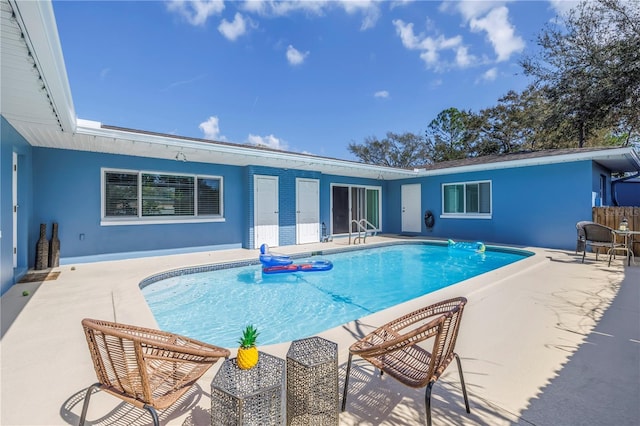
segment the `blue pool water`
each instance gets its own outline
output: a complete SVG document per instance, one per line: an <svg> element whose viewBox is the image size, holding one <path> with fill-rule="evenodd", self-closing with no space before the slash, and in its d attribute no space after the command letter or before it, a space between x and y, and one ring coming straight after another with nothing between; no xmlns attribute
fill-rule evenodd
<svg viewBox="0 0 640 426"><path fill-rule="evenodd" d="M244 327L249 324L255 325L260 332L258 344L263 345L290 341L310 336L318 333L517 261L532 253L521 251L497 251L489 249L483 254L465 250L450 249L445 246L429 244L402 244L322 256L334 264L333 270L322 272L303 272L269 275L262 275L260 264L177 276L144 286L142 291L161 329L173 332L224 347L235 347ZM305 259L294 259L297 264Z"/></svg>

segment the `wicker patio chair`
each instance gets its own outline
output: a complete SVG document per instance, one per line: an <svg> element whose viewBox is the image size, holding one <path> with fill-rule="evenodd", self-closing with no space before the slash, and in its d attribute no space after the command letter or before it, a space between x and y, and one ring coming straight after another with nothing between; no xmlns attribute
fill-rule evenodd
<svg viewBox="0 0 640 426"><path fill-rule="evenodd" d="M156 410L168 408L189 390L202 375L221 358L228 358L230 354L228 350L171 333L128 325L93 319L83 319L82 323L94 366L98 382L89 387L86 393L79 424L84 424L91 395L94 389L103 390L139 408L146 409L151 415L155 426L160 425Z"/></svg>
<svg viewBox="0 0 640 426"><path fill-rule="evenodd" d="M586 240L584 230L584 225L593 223L595 222L587 221L579 221L581 222L577 222L576 227L577 233L576 250L576 254L580 252L584 252L584 251L586 247Z"/></svg>
<svg viewBox="0 0 640 426"><path fill-rule="evenodd" d="M358 355L380 370L381 374L386 373L405 385L415 388L426 387L425 398L427 425L431 426L431 413L430 402L432 387L454 358L457 362L466 411L470 413L469 404L460 359L454 350L464 306L467 302L465 298L461 297L443 301L426 307L401 317L382 326L356 342L350 348L342 402L342 411L345 410L351 364L353 355ZM431 338L434 338L431 353L417 344Z"/></svg>
<svg viewBox="0 0 640 426"><path fill-rule="evenodd" d="M582 230L584 234L585 243L583 249L582 263L584 263L586 252L586 247L590 246L596 251L596 260L598 260L598 255L601 248L606 248L609 256L609 267L611 263L611 259L615 254L615 248L624 247L624 244L616 242L616 236L613 229L597 223L591 222L582 222Z"/></svg>

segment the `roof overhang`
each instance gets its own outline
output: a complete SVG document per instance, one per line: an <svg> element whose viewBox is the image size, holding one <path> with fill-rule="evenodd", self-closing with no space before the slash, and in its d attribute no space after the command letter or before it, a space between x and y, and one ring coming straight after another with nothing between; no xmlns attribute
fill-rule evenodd
<svg viewBox="0 0 640 426"><path fill-rule="evenodd" d="M0 112L15 127L23 125L37 125L56 128L60 131L73 132L76 125L76 117L52 5L50 1L30 1L0 0L1 26L2 97Z"/></svg>

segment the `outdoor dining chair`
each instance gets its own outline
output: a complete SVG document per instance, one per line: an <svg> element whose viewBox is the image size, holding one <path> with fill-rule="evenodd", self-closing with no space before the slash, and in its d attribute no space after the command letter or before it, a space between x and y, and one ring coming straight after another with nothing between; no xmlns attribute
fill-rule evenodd
<svg viewBox="0 0 640 426"><path fill-rule="evenodd" d="M154 425L159 426L158 410L168 408L187 392L205 372L221 358L228 358L230 354L229 350L167 332L94 319L83 319L82 323L98 381L89 387L86 393L79 424L84 425L91 395L95 389L103 390L139 408L145 409L151 414Z"/></svg>
<svg viewBox="0 0 640 426"><path fill-rule="evenodd" d="M589 246L596 251L596 260L598 260L598 255L601 248L607 249L607 253L609 256L609 267L611 263L611 259L615 254L615 249L618 248L624 247L624 244L616 242L616 236L613 229L603 225L593 222L579 222L576 226L580 235L580 228L578 227L580 224L584 238L584 243L581 247L583 252L582 259L583 264L586 256L586 247Z"/></svg>
<svg viewBox="0 0 640 426"><path fill-rule="evenodd" d="M432 387L455 357L457 363L466 411L470 413L469 404L460 359L454 351L464 306L468 300L462 297L447 300L425 307L394 320L380 327L356 342L350 347L342 403L342 411L345 410L352 359L353 355L358 355L380 370L381 374L386 373L403 384L413 388L421 388L426 386L425 397L427 426L431 426L431 397ZM428 351L418 344L433 338L432 350Z"/></svg>

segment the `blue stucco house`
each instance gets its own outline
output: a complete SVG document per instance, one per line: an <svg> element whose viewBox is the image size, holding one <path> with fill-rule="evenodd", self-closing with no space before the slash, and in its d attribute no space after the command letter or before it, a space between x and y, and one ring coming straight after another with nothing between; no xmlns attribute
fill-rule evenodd
<svg viewBox="0 0 640 426"><path fill-rule="evenodd" d="M348 235L353 220L365 219L379 232L564 249L575 248L575 222L590 219L592 206L612 204L612 172L640 173L640 155L632 148L584 149L531 152L437 164L424 169L404 170L250 146L210 141L109 126L76 117L51 3L0 0L2 25L2 89L0 165L0 295L34 266L40 224L47 224L50 238L51 223L59 224L60 264L181 252L256 247L265 242L272 246L302 244Z"/></svg>

